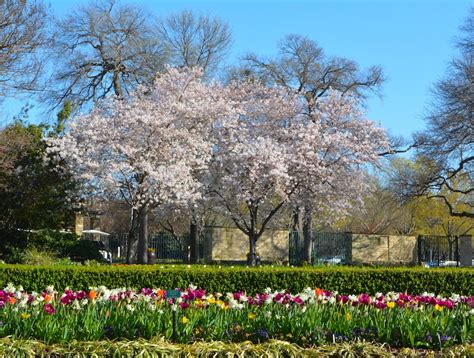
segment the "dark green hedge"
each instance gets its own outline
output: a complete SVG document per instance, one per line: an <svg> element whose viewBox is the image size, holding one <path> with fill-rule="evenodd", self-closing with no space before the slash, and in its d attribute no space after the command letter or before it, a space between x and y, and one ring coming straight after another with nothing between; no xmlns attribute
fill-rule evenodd
<svg viewBox="0 0 474 358"><path fill-rule="evenodd" d="M95 267L81 266L50 267L15 265L0 265L0 288L10 283L21 285L26 289L39 291L52 284L58 289L69 287L75 289L87 289L91 286L104 285L108 287L122 287L185 288L191 283L208 291L223 292L245 290L249 293L261 292L268 287L275 289L287 289L295 293L307 287L319 287L344 293L371 293L393 291L414 293L431 292L439 294L448 294L455 293L467 295L474 295L474 269L464 268L444 268L440 269L426 268L372 268L350 267L305 267L297 268L275 267L248 268L244 267L188 266L99 266Z"/></svg>

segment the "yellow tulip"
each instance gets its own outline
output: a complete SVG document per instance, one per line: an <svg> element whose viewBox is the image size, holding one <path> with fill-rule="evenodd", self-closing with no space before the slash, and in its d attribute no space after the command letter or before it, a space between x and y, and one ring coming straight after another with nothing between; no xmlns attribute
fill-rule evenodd
<svg viewBox="0 0 474 358"><path fill-rule="evenodd" d="M254 313L249 313L248 315L248 319L252 320L256 318L256 314Z"/></svg>
<svg viewBox="0 0 474 358"><path fill-rule="evenodd" d="M392 301L387 303L387 307L390 308L390 309L395 307L395 302Z"/></svg>
<svg viewBox="0 0 474 358"><path fill-rule="evenodd" d="M182 317L182 322L183 324L187 324L189 321L189 319L185 316Z"/></svg>

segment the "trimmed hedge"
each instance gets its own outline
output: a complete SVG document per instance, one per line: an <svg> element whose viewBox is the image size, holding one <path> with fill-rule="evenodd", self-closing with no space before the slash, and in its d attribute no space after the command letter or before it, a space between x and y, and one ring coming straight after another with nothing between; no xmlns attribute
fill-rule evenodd
<svg viewBox="0 0 474 358"><path fill-rule="evenodd" d="M279 267L263 267L257 268L190 265L138 266L48 266L0 265L0 288L10 283L23 286L27 290L42 291L47 285L53 285L59 290L69 287L73 289L87 289L92 286L104 285L110 288L121 287L143 288L148 287L169 289L174 288L185 288L191 283L210 292L232 292L244 290L251 294L262 291L268 287L275 289L286 289L296 293L307 287L319 287L330 290L336 290L344 294L385 292L392 291L418 294L425 292L448 295L452 293L467 295L474 295L474 269L470 268L378 268L356 267L301 267L297 268Z"/></svg>

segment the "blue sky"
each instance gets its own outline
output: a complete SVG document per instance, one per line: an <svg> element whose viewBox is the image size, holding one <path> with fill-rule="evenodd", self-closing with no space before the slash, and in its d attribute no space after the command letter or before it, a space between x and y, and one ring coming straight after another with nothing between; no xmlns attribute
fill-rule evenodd
<svg viewBox="0 0 474 358"><path fill-rule="evenodd" d="M249 51L268 57L275 54L278 41L287 34L293 33L305 35L317 41L325 50L327 55L343 56L357 61L363 67L377 64L383 67L387 80L383 88L383 98L373 97L368 100L368 117L380 123L392 133L407 136L424 127L423 117L430 99L429 89L444 73L447 63L454 54L453 39L459 33L458 29L474 2L461 0L378 0L328 0L298 1L268 0L186 1L145 0L125 2L141 5L152 14L162 16L188 8L202 14L216 15L229 23L234 39L228 62L232 63ZM60 16L76 5L85 2L72 0L51 0L49 4L54 14ZM8 101L3 111L11 116L19 111L19 102Z"/></svg>

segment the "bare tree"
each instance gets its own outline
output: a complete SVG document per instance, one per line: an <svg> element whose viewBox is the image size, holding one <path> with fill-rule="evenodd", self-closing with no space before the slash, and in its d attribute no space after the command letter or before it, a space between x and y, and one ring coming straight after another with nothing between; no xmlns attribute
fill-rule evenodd
<svg viewBox="0 0 474 358"><path fill-rule="evenodd" d="M112 0L104 2L98 1L79 7L57 23L56 39L54 49L57 61L57 66L53 79L57 84L57 88L52 97L53 105L57 106L66 100L70 100L79 107L92 101L95 102L113 94L120 97L126 95L139 84L147 82L153 79L157 72L161 70L165 60L163 49L157 39L152 36L146 20L146 16L139 8L128 5L119 6Z"/></svg>
<svg viewBox="0 0 474 358"><path fill-rule="evenodd" d="M198 16L189 11L183 11L159 20L157 24L158 37L162 40L165 47L170 57L170 63L176 66L193 67L201 67L206 74L210 74L214 72L226 54L231 44L232 40L231 32L227 23L216 17Z"/></svg>
<svg viewBox="0 0 474 358"><path fill-rule="evenodd" d="M358 207L349 215L345 230L362 234L395 234L408 235L412 234L415 228L416 216L416 205L413 203L403 203L399 201L396 195L380 183L380 179L374 178L374 189L365 197L363 207Z"/></svg>
<svg viewBox="0 0 474 358"><path fill-rule="evenodd" d="M474 218L474 25L474 8L472 8L465 24L462 28L463 35L456 44L460 52L451 62L448 68L446 76L437 83L433 90L433 98L427 118L427 130L417 135L417 140L420 144L417 149L418 161L424 164L424 170L404 173L402 183L403 192L406 196L415 195L426 195L443 201L449 210L451 216L460 217ZM449 196L450 192L456 194L456 202L452 202Z"/></svg>
<svg viewBox="0 0 474 358"><path fill-rule="evenodd" d="M303 36L293 34L286 36L279 44L277 57L265 59L252 53L244 57L240 67L232 69L229 73L229 80L237 80L243 78L255 78L270 85L277 84L302 95L306 100L306 109L309 114L318 106L318 100L326 95L329 89L335 89L344 94L349 94L359 98L363 104L369 93L374 93L380 95L380 89L384 80L383 71L379 66L373 66L363 71L355 61L341 57L328 57L320 46L313 40ZM303 261L309 261L311 254L311 238L313 212L311 203L307 202L302 211L299 204L295 206L294 215L294 229L303 232L304 246ZM305 215L302 221L300 215ZM306 196L302 192L302 197Z"/></svg>
<svg viewBox="0 0 474 358"><path fill-rule="evenodd" d="M233 71L245 76L253 76L267 83L277 84L305 95L309 112L317 105L317 100L325 95L330 88L335 89L345 94L349 93L365 101L369 92L380 94L380 89L384 79L382 69L378 66L373 66L363 71L355 61L340 57L328 57L316 42L304 36L292 34L285 37L279 44L279 54L274 58L265 59L254 54L245 55L241 68Z"/></svg>
<svg viewBox="0 0 474 358"><path fill-rule="evenodd" d="M43 67L38 54L39 51L45 43L46 39L46 26L48 17L43 4L34 2L28 3L24 1L10 0L0 1L0 99L8 95L14 95L26 91L38 90L37 86Z"/></svg>

